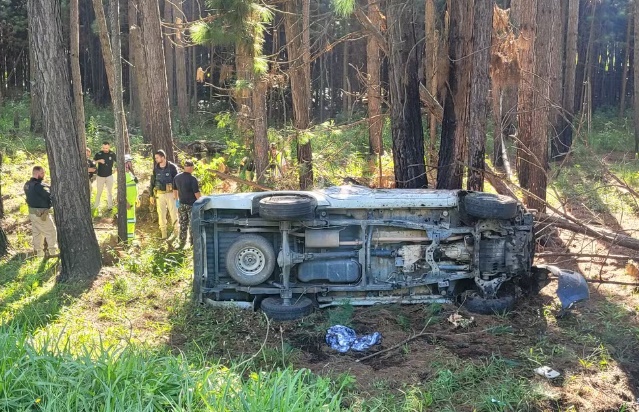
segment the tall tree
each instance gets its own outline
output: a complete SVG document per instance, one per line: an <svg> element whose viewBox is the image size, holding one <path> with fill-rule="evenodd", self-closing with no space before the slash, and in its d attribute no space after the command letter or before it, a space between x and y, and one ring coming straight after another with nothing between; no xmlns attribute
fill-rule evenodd
<svg viewBox="0 0 639 412"><path fill-rule="evenodd" d="M95 276L101 268L100 250L92 225L89 200L89 189L86 183L86 166L77 145L77 131L74 116L70 79L68 69L69 62L65 52L61 15L60 0L28 0L29 25L31 29L36 93L40 96L42 104L43 131L46 144L52 183L52 191L61 261L60 281L76 278L89 278Z"/></svg>
<svg viewBox="0 0 639 412"><path fill-rule="evenodd" d="M126 182L125 163L124 156L128 149L128 136L126 119L124 110L123 97L122 75L121 52L120 23L119 0L109 0L109 19L111 30L110 36L111 42L110 46L111 50L112 63L114 70L114 79L112 99L113 105L116 141L117 151L119 155L117 159L117 179L118 185L117 190L119 211L117 220L118 234L119 240L123 242L127 240L127 217Z"/></svg>
<svg viewBox="0 0 639 412"><path fill-rule="evenodd" d="M393 156L396 188L424 188L428 186L425 164L423 130L421 112L421 105L419 93L420 64L423 47L418 45L418 41L423 38L424 23L422 19L425 11L419 9L416 3L397 0L390 0L387 4L388 40L389 82L391 127L393 147Z"/></svg>
<svg viewBox="0 0 639 412"><path fill-rule="evenodd" d="M35 58L32 51L35 49L34 40L31 27L30 27L28 32L29 44L29 55L30 89L30 131L34 133L42 133L42 107L41 96L35 91L37 90L36 83L36 76L34 62Z"/></svg>
<svg viewBox="0 0 639 412"><path fill-rule="evenodd" d="M134 8L136 15L136 28L139 42L137 46L140 53L139 59L136 59L136 79L140 80L141 76L146 76L146 97L142 100L143 120L143 133L151 142L151 148L153 152L161 149L165 151L170 161L175 161L173 143L166 71L158 1L154 0L132 0L138 6ZM143 87L142 83L138 82L139 90Z"/></svg>
<svg viewBox="0 0 639 412"><path fill-rule="evenodd" d="M633 118L634 122L634 133L635 141L634 148L636 157L639 156L639 9L635 0L634 15L634 72L633 76L634 84L634 114Z"/></svg>
<svg viewBox="0 0 639 412"><path fill-rule="evenodd" d="M485 167L485 156L486 128L488 112L488 95L490 87L489 67L490 57L491 36L493 24L493 0L474 0L472 74L469 106L470 110L470 128L468 162L469 168L467 186L469 190L483 191L484 181L483 171Z"/></svg>
<svg viewBox="0 0 639 412"><path fill-rule="evenodd" d="M71 70L74 106L76 114L78 145L79 151L83 157L86 156L86 143L85 118L83 96L83 90L80 67L79 57L80 53L79 44L79 0L70 0L69 5L70 16L69 23L70 54L71 62Z"/></svg>
<svg viewBox="0 0 639 412"><path fill-rule="evenodd" d="M183 37L183 31L182 27L183 23L182 19L179 17L175 21L179 28L176 33L175 62L176 74L177 100L179 124L179 131L185 134L189 134L189 114L186 65L186 55L185 50L186 44ZM174 14L180 16L183 15L181 2L178 2L174 5L175 9Z"/></svg>
<svg viewBox="0 0 639 412"><path fill-rule="evenodd" d="M369 34L367 38L366 52L367 58L366 68L367 72L367 95L369 138L369 154L373 154L380 155L383 151L383 143L382 138L383 124L381 106L381 81L380 77L381 61L381 50L377 36L373 34ZM382 16L378 5L377 0L368 0L368 4L367 17L375 29L381 32L382 28Z"/></svg>
<svg viewBox="0 0 639 412"><path fill-rule="evenodd" d="M311 101L310 54L310 0L286 0L285 5L285 28L286 34L293 113L293 125L296 130L297 150L297 158L299 166L299 181L301 189L313 187L312 151L311 142L306 130L310 127L311 117L310 109Z"/></svg>
<svg viewBox="0 0 639 412"><path fill-rule="evenodd" d="M451 1L449 12L450 19L449 38L449 59L448 84L444 101L444 116L442 124L441 139L438 166L437 189L458 189L462 188L463 172L463 164L466 160L466 151L470 111L469 113L470 80L472 69L472 61L469 57L472 52L473 6L475 2L470 1Z"/></svg>
<svg viewBox="0 0 639 412"><path fill-rule="evenodd" d="M164 34L164 53L166 69L168 93L169 99L170 107L174 107L176 102L175 87L175 78L174 74L175 62L175 54L172 40L171 42L172 28L171 30L167 28L167 33ZM174 20L173 9L174 9L172 1L164 1L164 22L173 27Z"/></svg>
<svg viewBox="0 0 639 412"><path fill-rule="evenodd" d="M626 86L627 88L628 67L630 64L630 49L632 28L634 4L633 2L629 2L627 11L626 32L626 37L624 45L624 53L622 63L622 73L621 80L622 84L621 89L619 118L623 117L625 113L626 93L627 93Z"/></svg>
<svg viewBox="0 0 639 412"><path fill-rule="evenodd" d="M528 207L541 211L545 211L546 188L547 184L548 140L547 132L548 118L549 82L550 46L553 19L552 12L552 0L527 0L522 2L520 43L522 60L521 65L522 70L519 97L519 114L518 175L521 186L528 191L524 195L524 201Z"/></svg>

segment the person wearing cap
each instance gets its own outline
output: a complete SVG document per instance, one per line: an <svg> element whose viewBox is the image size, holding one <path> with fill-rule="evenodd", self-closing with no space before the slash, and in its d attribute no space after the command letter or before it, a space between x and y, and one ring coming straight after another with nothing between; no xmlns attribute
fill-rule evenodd
<svg viewBox="0 0 639 412"><path fill-rule="evenodd" d="M114 165L116 161L116 154L110 150L110 143L106 141L102 143L101 151L97 152L94 158L97 165L97 179L96 188L97 192L94 207L95 210L99 209L103 189L106 185L107 199L107 205L108 209L113 209L113 201L112 192L114 180L113 177L113 173L115 172Z"/></svg>
<svg viewBox="0 0 639 412"><path fill-rule="evenodd" d="M268 157L268 169L270 173L271 178L280 178L286 172L286 168L287 164L282 152L278 151L275 143L271 143L269 152Z"/></svg>
<svg viewBox="0 0 639 412"><path fill-rule="evenodd" d="M132 157L129 153L124 156L125 162L126 185L127 219L127 241L131 242L135 237L136 209L138 198L138 190L137 186L138 180L134 172L132 164Z"/></svg>
<svg viewBox="0 0 639 412"><path fill-rule="evenodd" d="M49 257L57 256L57 239L56 228L51 215L50 210L52 206L52 200L49 186L43 182L45 175L45 169L41 166L35 166L32 170L32 178L24 184L24 190L29 211L29 218L32 226L33 242L33 247L37 257L41 258L45 256L44 242L46 241Z"/></svg>
<svg viewBox="0 0 639 412"><path fill-rule="evenodd" d="M167 239L167 220L166 216L168 210L171 220L171 225L173 229L172 236L177 235L178 225L178 214L173 192L173 182L178 173L177 166L166 158L166 153L162 150L157 150L154 155L155 163L151 177L150 190L151 195L150 199L151 205L157 204L157 209L161 234L161 239Z"/></svg>
<svg viewBox="0 0 639 412"><path fill-rule="evenodd" d="M179 224L180 228L179 237L179 248L183 248L186 243L187 232L188 230L191 246L193 243L192 231L190 229L190 221L192 208L195 201L201 197L199 186L197 179L192 175L194 167L194 163L191 159L184 162L184 171L178 174L174 179L174 183L173 188L174 198L179 205L178 211L179 215Z"/></svg>

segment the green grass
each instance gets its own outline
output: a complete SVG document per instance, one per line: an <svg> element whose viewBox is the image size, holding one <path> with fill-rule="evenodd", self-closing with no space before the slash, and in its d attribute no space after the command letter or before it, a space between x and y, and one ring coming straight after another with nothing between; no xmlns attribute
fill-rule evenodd
<svg viewBox="0 0 639 412"><path fill-rule="evenodd" d="M193 411L211 410L220 411L334 411L340 410L342 388L329 379L316 376L304 369L274 369L263 372L254 372L235 366L227 367L215 364L199 368L193 367L183 355L178 356L158 350L146 350L132 346L117 348L101 346L83 347L80 355L65 348L60 349L55 337L41 337L35 343L29 335L16 328L2 327L0 331L0 377L0 409L18 411L35 409L45 411L79 410L86 411L153 411L160 410Z"/></svg>

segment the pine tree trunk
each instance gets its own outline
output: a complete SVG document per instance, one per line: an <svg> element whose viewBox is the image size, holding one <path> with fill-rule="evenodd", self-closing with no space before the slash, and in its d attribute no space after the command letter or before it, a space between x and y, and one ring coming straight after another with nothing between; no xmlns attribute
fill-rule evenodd
<svg viewBox="0 0 639 412"><path fill-rule="evenodd" d="M245 148L251 146L251 130L252 132L251 121L252 116L251 109L251 94L249 86L253 81L254 76L253 71L254 60L252 56L251 45L243 41L238 41L235 46L236 79L237 83L233 90L232 95L236 105L237 121L238 128L244 139Z"/></svg>
<svg viewBox="0 0 639 412"><path fill-rule="evenodd" d="M133 58L133 71L137 92L136 96L137 106L139 110L141 129L145 144L151 143L152 130L151 119L144 114L150 111L149 107L150 103L146 61L142 49L141 29L138 23L137 13L138 7L137 0L129 0L129 20L130 54Z"/></svg>
<svg viewBox="0 0 639 412"><path fill-rule="evenodd" d="M367 44L366 48L367 56L367 63L366 68L368 76L367 94L368 100L367 105L368 105L369 147L369 154L381 154L383 151L383 142L382 138L383 124L381 116L381 81L380 77L381 61L381 57L380 48L377 40L374 35L367 36ZM381 24L381 17L379 8L376 0L368 0L368 17L371 22L376 28L380 28Z"/></svg>
<svg viewBox="0 0 639 412"><path fill-rule="evenodd" d="M489 68L490 60L490 50L493 21L493 0L474 0L472 74L470 94L470 125L468 161L469 168L467 184L468 190L483 191L484 181L486 130L488 111L488 97L490 86Z"/></svg>
<svg viewBox="0 0 639 412"><path fill-rule="evenodd" d="M439 36L436 29L435 22L435 4L434 0L426 0L425 7L425 34L426 32L424 63L424 76L426 89L437 99L437 79L438 53L438 44ZM430 164L434 164L436 136L436 128L437 122L432 113L429 117L429 133L430 137L429 146L429 160Z"/></svg>
<svg viewBox="0 0 639 412"><path fill-rule="evenodd" d="M428 184L425 165L424 146L424 141L419 92L420 63L423 47L418 46L418 41L424 37L423 31L424 23L420 20L424 15L424 10L419 11L415 5L398 0L390 0L387 5L387 21L395 23L389 25L388 32L389 58L389 80L391 131L392 135L395 182L397 188L426 188Z"/></svg>
<svg viewBox="0 0 639 412"><path fill-rule="evenodd" d="M71 85L62 31L60 3L55 0L28 0L29 25L32 31L33 60L36 90L41 99L43 116L43 128L49 162L52 191L61 263L59 279L63 281L80 278L91 278L97 274L101 267L100 251L92 224L89 200L89 190L86 180L86 166L78 149L76 124L74 118Z"/></svg>
<svg viewBox="0 0 639 412"><path fill-rule="evenodd" d="M551 33L549 61L549 74L550 92L549 131L551 142L551 160L558 160L564 157L568 150L562 144L561 139L563 128L570 127L564 119L563 111L561 110L563 102L563 56L565 55L564 34L564 24L561 11L561 5L557 2L553 2L551 12Z"/></svg>
<svg viewBox="0 0 639 412"><path fill-rule="evenodd" d="M633 3L629 2L628 4L626 34L622 64L621 87L620 104L620 108L619 117L623 119L625 112L626 94L628 71L630 51L630 44L632 29L632 19L634 8Z"/></svg>
<svg viewBox="0 0 639 412"><path fill-rule="evenodd" d="M265 78L256 79L252 99L252 109L254 120L254 138L253 140L255 165L256 173L259 183L263 183L265 174L268 164L268 153L267 120L267 107L268 83Z"/></svg>
<svg viewBox="0 0 639 412"><path fill-rule="evenodd" d="M151 147L153 152L161 149L166 152L168 160L175 161L168 92L167 79L158 4L157 0L139 0L137 9L140 34L139 38L144 41L139 45L142 57L145 63L145 72L140 72L141 76L146 76L147 80L145 85L148 91L148 104L143 109L143 117L148 119ZM142 84L138 82L141 88Z"/></svg>
<svg viewBox="0 0 639 412"><path fill-rule="evenodd" d="M575 108L575 97L577 58L578 25L579 23L579 0L568 0L568 19L566 33L566 43L565 47L566 53L565 62L565 66L563 104L562 102L564 116L562 126L560 130L559 146L556 151L560 154L569 152L572 145L573 135L573 116Z"/></svg>
<svg viewBox="0 0 639 412"><path fill-rule="evenodd" d="M473 0L464 2L451 1L450 17L448 86L445 99L438 167L437 189L461 189L463 177L463 164L466 160L466 151L469 122L469 106L471 63L471 59L465 57L470 56L472 52Z"/></svg>
<svg viewBox="0 0 639 412"><path fill-rule="evenodd" d="M115 129L116 150L120 155L117 159L117 198L119 212L117 219L118 237L121 242L127 241L127 219L126 180L124 154L129 152L128 136L123 101L122 70L121 59L120 21L119 0L109 0L109 20L111 31L110 35L111 45L112 64L114 71L114 78L112 99L113 103Z"/></svg>
<svg viewBox="0 0 639 412"><path fill-rule="evenodd" d="M78 141L77 141L79 152L84 159L86 155L86 143L85 120L83 97L83 91L80 68L79 55L79 0L70 0L69 5L70 17L69 28L70 46L71 72L75 113L76 113L76 125Z"/></svg>
<svg viewBox="0 0 639 412"><path fill-rule="evenodd" d="M547 104L549 97L549 86L547 81L549 74L550 36L552 29L552 0L532 0L522 3L521 28L520 46L522 51L520 96L519 103L519 150L518 175L521 186L537 197L524 195L524 201L529 208L545 211L545 203L537 199L546 200L548 143L547 134L548 115Z"/></svg>
<svg viewBox="0 0 639 412"><path fill-rule="evenodd" d="M163 40L164 38L164 50L166 70L169 103L171 108L175 107L176 104L174 67L175 58L173 44L169 38L170 33L164 33ZM164 22L167 23L172 24L174 21L172 1L164 1Z"/></svg>
<svg viewBox="0 0 639 412"><path fill-rule="evenodd" d="M351 94L352 94L350 81L349 78L349 68L350 56L349 58L350 43L346 41L342 43L342 97L342 115L345 115L347 119L350 119L351 101Z"/></svg>
<svg viewBox="0 0 639 412"><path fill-rule="evenodd" d="M177 41L177 46L175 47L176 71L177 100L179 123L179 131L184 134L189 134L189 118L188 95L187 84L185 44L183 40L183 30L178 30L176 39ZM181 3L177 2L175 6L176 8L175 15L182 16ZM177 18L176 21L179 25L183 23L181 18Z"/></svg>
<svg viewBox="0 0 639 412"><path fill-rule="evenodd" d="M634 92L634 131L635 143L634 148L636 157L639 153L639 58L639 8L635 4L634 13L634 70L633 74Z"/></svg>
<svg viewBox="0 0 639 412"><path fill-rule="evenodd" d="M109 35L106 18L103 7L102 0L93 0L93 7L95 14L95 20L98 26L98 34L100 42L100 47L102 51L102 55L107 78L108 86L112 101L113 99L114 90L113 89L115 80L114 79L115 75L114 71L112 54Z"/></svg>
<svg viewBox="0 0 639 412"><path fill-rule="evenodd" d="M31 27L28 31L29 43L29 55L30 87L30 131L37 134L42 133L42 107L41 98L36 91L37 89L35 67L34 63L35 58L33 54L34 47L33 42L34 41Z"/></svg>
<svg viewBox="0 0 639 412"><path fill-rule="evenodd" d="M310 0L287 0L285 7L287 13L284 17L287 41L287 47L289 62L289 71L293 108L293 124L297 134L297 158L299 166L299 180L301 189L312 188L313 182L312 155L311 142L303 132L310 127L311 82L310 75L310 36L309 32L310 18Z"/></svg>

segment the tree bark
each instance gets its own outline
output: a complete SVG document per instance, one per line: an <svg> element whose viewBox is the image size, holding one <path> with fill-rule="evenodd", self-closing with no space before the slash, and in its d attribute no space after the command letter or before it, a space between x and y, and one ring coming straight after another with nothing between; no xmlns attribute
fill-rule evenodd
<svg viewBox="0 0 639 412"><path fill-rule="evenodd" d="M253 143L254 149L255 169L258 179L258 183L263 184L266 170L268 166L268 155L267 118L267 106L268 83L266 79L262 77L256 80L252 98L252 108L254 119L254 136Z"/></svg>
<svg viewBox="0 0 639 412"><path fill-rule="evenodd" d="M79 0L70 0L69 6L70 14L70 19L69 26L71 70L74 106L76 115L76 125L78 141L77 142L80 155L84 159L86 156L86 143L85 120L83 97L83 90L80 67L79 57L80 53L79 48Z"/></svg>
<svg viewBox="0 0 639 412"><path fill-rule="evenodd" d="M304 132L310 125L311 84L310 73L310 36L309 32L310 18L310 0L287 0L285 4L286 13L285 18L285 25L289 63L289 71L293 108L293 125L296 130L297 138L297 158L299 166L299 181L301 190L312 187L313 183L312 154L311 142Z"/></svg>
<svg viewBox="0 0 639 412"><path fill-rule="evenodd" d="M130 53L133 58L133 72L138 93L136 94L137 98L137 103L140 110L140 120L143 138L145 143L151 143L152 130L151 119L144 114L149 112L150 101L146 61L142 49L142 35L137 16L138 5L137 0L129 0L129 25L130 47Z"/></svg>
<svg viewBox="0 0 639 412"><path fill-rule="evenodd" d="M368 99L367 106L368 104L369 147L369 155L380 154L383 152L383 142L382 138L383 126L383 121L381 117L381 81L380 77L381 61L380 47L376 38L373 34L368 34L366 47L367 57L367 63L366 68L368 76L367 95ZM376 0L368 0L368 10L367 14L370 21L377 29L381 30L381 13Z"/></svg>
<svg viewBox="0 0 639 412"><path fill-rule="evenodd" d="M127 218L126 181L124 154L128 152L128 137L127 126L123 102L122 69L121 58L120 19L119 4L119 0L110 0L109 5L111 49L112 63L114 71L114 78L112 98L113 103L115 136L117 152L119 155L117 159L117 181L118 211L117 224L119 241L124 242L127 240Z"/></svg>
<svg viewBox="0 0 639 412"><path fill-rule="evenodd" d="M174 67L175 67L175 58L173 44L169 37L170 33L165 32L163 37L164 45L164 53L166 69L167 82L169 101L170 107L175 107L176 103ZM173 8L172 1L164 1L164 22L170 24L174 23Z"/></svg>
<svg viewBox="0 0 639 412"><path fill-rule="evenodd" d="M463 164L466 159L466 151L469 122L469 107L471 64L470 56L472 51L473 1L468 0L461 2L455 1L451 2L450 16L448 85L444 102L444 118L442 124L441 140L438 164L437 189L461 189L463 176Z"/></svg>
<svg viewBox="0 0 639 412"><path fill-rule="evenodd" d="M550 95L549 126L549 130L551 142L551 160L557 160L563 158L567 152L563 146L561 139L564 128L571 127L563 118L563 112L562 108L563 104L563 56L565 55L564 34L564 23L562 18L561 7L560 3L555 1L551 5L551 17L552 19L550 37L549 70L549 79L548 77Z"/></svg>
<svg viewBox="0 0 639 412"><path fill-rule="evenodd" d="M182 30L178 30L176 38L178 44L175 48L176 72L177 100L179 124L179 131L184 134L189 134L189 115L187 81L185 43L183 40L183 34ZM181 3L177 2L175 6L176 8L175 14L182 16ZM177 17L176 23L181 24L183 19Z"/></svg>
<svg viewBox="0 0 639 412"><path fill-rule="evenodd" d="M624 50L622 64L621 87L620 104L620 108L619 117L622 119L625 113L626 93L628 72L628 67L630 63L630 43L632 31L633 12L634 8L633 3L629 2L628 4L626 34L626 38L624 46Z"/></svg>
<svg viewBox="0 0 639 412"><path fill-rule="evenodd" d="M113 91L114 85L115 70L113 66L113 60L109 34L106 18L103 7L102 0L93 0L93 6L96 22L98 26L98 34L100 42L100 46L104 63L104 68L106 73L109 91L113 102L114 89Z"/></svg>
<svg viewBox="0 0 639 412"><path fill-rule="evenodd" d="M74 118L71 87L63 38L60 3L55 0L28 0L29 26L32 32L33 61L35 78L36 92L42 99L43 127L52 184L52 192L61 262L60 281L78 278L91 278L97 274L101 267L100 249L92 225L89 200L89 190L86 180L86 164L78 150L76 124Z"/></svg>
<svg viewBox="0 0 639 412"><path fill-rule="evenodd" d="M33 51L35 47L33 43L34 40L31 27L28 31L29 43L29 55L30 87L30 131L34 133L42 133L42 107L41 98L36 91L37 89L35 68Z"/></svg>
<svg viewBox="0 0 639 412"><path fill-rule="evenodd" d="M518 174L521 186L535 196L525 195L523 200L529 208L545 211L546 206L547 166L548 147L547 132L547 121L548 117L547 104L549 96L549 89L547 81L549 73L550 34L552 27L551 4L553 0L531 0L522 3L520 44L521 56L521 77L519 107Z"/></svg>
<svg viewBox="0 0 639 412"><path fill-rule="evenodd" d="M493 0L474 0L472 74L470 94L470 126L468 163L470 167L468 174L467 186L468 190L483 191L484 183L483 173L485 162L486 127L488 112L488 95L490 87L489 67L490 61L490 52L493 16Z"/></svg>
<svg viewBox="0 0 639 412"><path fill-rule="evenodd" d="M634 122L634 131L635 145L634 143L635 157L639 152L639 7L637 7L635 2L634 15L634 78L633 76L634 83L634 114L633 118Z"/></svg>
<svg viewBox="0 0 639 412"><path fill-rule="evenodd" d="M435 4L434 0L426 0L425 7L425 39L424 71L425 87L436 100L438 87L437 74L437 67L439 63L438 43L439 39L439 35L437 32L435 22ZM437 120L431 113L428 118L429 120L429 163L434 164L436 137L436 130Z"/></svg>
<svg viewBox="0 0 639 412"><path fill-rule="evenodd" d="M143 109L143 117L148 119L148 138L151 142L151 148L153 152L161 149L165 151L168 160L175 161L168 92L167 79L158 4L157 0L139 0L137 11L140 35L139 40L144 39L139 48L145 63L145 72L138 71L139 75L147 78L146 84L148 103ZM140 88L143 85L139 83Z"/></svg>

